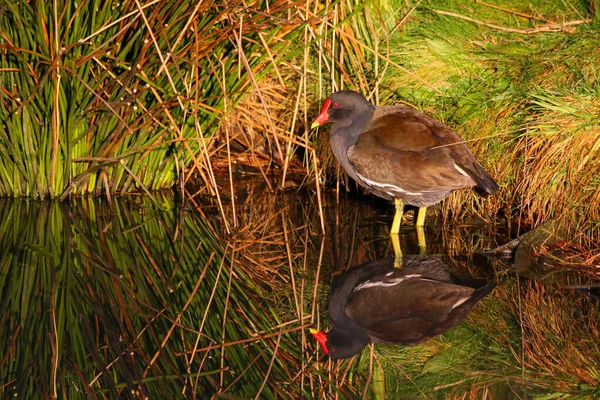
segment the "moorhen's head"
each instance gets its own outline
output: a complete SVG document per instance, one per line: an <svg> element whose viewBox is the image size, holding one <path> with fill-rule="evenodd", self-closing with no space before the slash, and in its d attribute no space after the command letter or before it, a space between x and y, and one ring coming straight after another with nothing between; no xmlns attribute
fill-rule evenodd
<svg viewBox="0 0 600 400"><path fill-rule="evenodd" d="M348 90L342 90L333 94L326 100L320 113L314 121L310 128L314 128L329 122L335 123L339 125L348 125L357 120L363 118L369 119L375 107L360 94L356 92Z"/></svg>
<svg viewBox="0 0 600 400"><path fill-rule="evenodd" d="M340 359L352 357L362 351L365 346L370 343L370 340L366 334L353 334L348 331L335 328L326 333L312 329L309 329L311 333L319 343L322 349L329 358L334 359Z"/></svg>

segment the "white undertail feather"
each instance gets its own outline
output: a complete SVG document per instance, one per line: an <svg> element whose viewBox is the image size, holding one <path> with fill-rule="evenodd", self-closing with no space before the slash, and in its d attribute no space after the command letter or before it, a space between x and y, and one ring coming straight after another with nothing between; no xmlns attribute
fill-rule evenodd
<svg viewBox="0 0 600 400"><path fill-rule="evenodd" d="M465 302L470 298L468 297L464 297L466 298L463 298L459 300L453 305L452 309L456 308L457 307Z"/></svg>
<svg viewBox="0 0 600 400"><path fill-rule="evenodd" d="M469 176L465 171L456 164L454 164L454 168L461 174L465 176Z"/></svg>

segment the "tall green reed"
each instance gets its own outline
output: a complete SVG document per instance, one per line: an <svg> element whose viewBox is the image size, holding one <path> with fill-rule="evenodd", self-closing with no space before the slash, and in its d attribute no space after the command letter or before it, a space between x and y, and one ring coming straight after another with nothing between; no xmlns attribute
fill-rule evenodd
<svg viewBox="0 0 600 400"><path fill-rule="evenodd" d="M199 170L203 176L210 176L211 167L208 151L213 145L214 134L223 114L229 112L245 94L257 89L257 82L275 65L268 55L295 37L297 26L303 22L292 13L295 1L261 1L250 7L224 2L99 1L95 0L32 2L9 0L0 7L0 47L3 54L0 63L0 196L26 196L36 198L64 198L73 194L121 193L145 188L156 189L173 186L178 178L185 182L186 169ZM282 152L276 135L274 152Z"/></svg>

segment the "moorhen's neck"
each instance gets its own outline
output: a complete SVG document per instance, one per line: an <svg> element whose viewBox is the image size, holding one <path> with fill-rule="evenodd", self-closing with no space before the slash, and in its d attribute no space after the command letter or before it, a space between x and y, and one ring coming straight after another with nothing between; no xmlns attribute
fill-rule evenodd
<svg viewBox="0 0 600 400"><path fill-rule="evenodd" d="M342 167L348 174L351 178L357 182L363 182L356 174L348 159L347 153L348 149L356 143L361 133L365 130L375 111L374 106L367 102L370 107L366 107L359 112L354 114L352 119L349 118L333 122L330 131L330 144L333 152L336 158L340 163Z"/></svg>

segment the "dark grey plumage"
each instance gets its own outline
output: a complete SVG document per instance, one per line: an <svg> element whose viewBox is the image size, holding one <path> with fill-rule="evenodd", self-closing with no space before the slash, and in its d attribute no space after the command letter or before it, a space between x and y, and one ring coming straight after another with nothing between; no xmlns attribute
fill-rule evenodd
<svg viewBox="0 0 600 400"><path fill-rule="evenodd" d="M450 128L428 115L410 108L398 106L376 107L359 94L352 91L342 91L331 94L328 108L324 108L320 115L327 116L326 122L331 122L330 143L334 154L347 174L371 193L388 200L400 198L407 204L419 207L426 207L440 202L453 190L477 186L487 193L492 194L498 190L498 186L477 161L464 141Z"/></svg>

